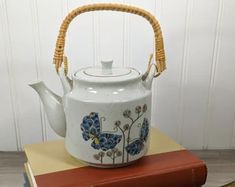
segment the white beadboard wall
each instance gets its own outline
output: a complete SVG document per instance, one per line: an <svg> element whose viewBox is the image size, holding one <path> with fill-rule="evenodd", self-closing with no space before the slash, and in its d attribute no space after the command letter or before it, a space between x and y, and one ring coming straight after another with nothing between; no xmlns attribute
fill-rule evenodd
<svg viewBox="0 0 235 187"><path fill-rule="evenodd" d="M59 26L63 19L69 11L84 4L102 2L124 3L141 7L156 15L161 24L164 38L168 69L153 83L153 100L152 123L186 147L193 149L224 149L235 148L235 23L235 0L150 0L146 1L136 0L95 1L91 0L23 0L19 1L13 0L0 0L0 119L0 150L22 150L23 145L58 138L50 128L42 106L37 95L27 84L33 81L43 79L48 86L61 95L62 90L52 62L54 48ZM146 69L149 54L153 52L153 33L149 24L142 18L128 14L112 12L95 12L84 14L75 19L70 26L66 43L66 53L71 63L70 70L75 70L79 67L98 65L101 59L113 59L116 66L132 66L142 71Z"/></svg>

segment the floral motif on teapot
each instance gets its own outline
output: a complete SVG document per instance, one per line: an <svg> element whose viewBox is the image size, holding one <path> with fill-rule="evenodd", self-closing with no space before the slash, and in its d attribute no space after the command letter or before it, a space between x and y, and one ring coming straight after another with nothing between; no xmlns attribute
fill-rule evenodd
<svg viewBox="0 0 235 187"><path fill-rule="evenodd" d="M92 112L88 115L84 117L81 124L82 136L85 141L92 141L90 145L93 148L100 151L98 153L93 155L94 159L100 161L100 163L103 163L103 158L106 156L111 159L114 165L116 158L121 157L123 163L129 161L129 156L133 156L139 154L143 149L148 137L149 131L149 122L147 118L143 117L142 123L140 123L142 117L147 110L147 105L145 104L142 106L136 106L133 113L128 109L123 112L123 118L129 119L129 123L122 124L120 120L114 122L114 132L102 132L102 122L105 121L105 117L100 117L99 119L99 114L96 112ZM135 124L139 129L139 137L131 137L131 130ZM120 143L122 143L122 150L120 150L115 146ZM117 134L118 131L122 134Z"/></svg>

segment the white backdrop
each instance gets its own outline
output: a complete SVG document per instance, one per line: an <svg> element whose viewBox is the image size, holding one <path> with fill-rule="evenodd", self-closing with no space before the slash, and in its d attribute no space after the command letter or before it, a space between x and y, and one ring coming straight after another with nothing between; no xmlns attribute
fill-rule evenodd
<svg viewBox="0 0 235 187"><path fill-rule="evenodd" d="M235 148L235 55L235 0L156 0L118 0L109 2L124 3L139 6L155 14L161 24L164 38L168 69L154 82L153 95L153 102L152 123L166 133L188 148L196 149ZM52 62L54 48L59 26L64 16L72 9L83 4L106 1L78 0L0 0L0 150L21 150L24 144L44 141L57 138L50 128L37 95L27 84L33 81L43 79L50 88L61 95L62 90ZM146 69L149 54L153 52L153 34L151 28L144 19L133 15L111 12L97 12L80 15L70 26L66 44L66 52L71 65L69 70L75 70L79 67L98 65L101 59L113 58L115 66L132 66L142 71Z"/></svg>

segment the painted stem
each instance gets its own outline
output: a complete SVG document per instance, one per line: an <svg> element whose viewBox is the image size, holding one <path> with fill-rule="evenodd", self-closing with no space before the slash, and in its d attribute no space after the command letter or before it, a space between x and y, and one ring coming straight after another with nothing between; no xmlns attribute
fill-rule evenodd
<svg viewBox="0 0 235 187"><path fill-rule="evenodd" d="M103 161L103 156L101 156L101 161L100 159L102 165Z"/></svg>
<svg viewBox="0 0 235 187"><path fill-rule="evenodd" d="M121 129L118 125L118 127L121 131L123 135L123 148L122 152L123 150L122 157L122 163L124 163L124 156L125 142L125 134L123 129Z"/></svg>
<svg viewBox="0 0 235 187"><path fill-rule="evenodd" d="M113 155L112 161L113 159L113 164L115 164L115 155Z"/></svg>
<svg viewBox="0 0 235 187"><path fill-rule="evenodd" d="M138 116L134 121L133 118L129 117L128 117L132 122L130 126L129 125L128 134L127 141L127 145L129 145L130 141L130 135L131 129L133 125L144 113L144 112L140 115L138 112ZM127 163L129 160L129 155L127 152Z"/></svg>

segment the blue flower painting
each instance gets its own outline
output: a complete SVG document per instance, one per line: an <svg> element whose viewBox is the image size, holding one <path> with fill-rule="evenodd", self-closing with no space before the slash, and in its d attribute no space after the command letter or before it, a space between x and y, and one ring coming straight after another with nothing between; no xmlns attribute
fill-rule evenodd
<svg viewBox="0 0 235 187"><path fill-rule="evenodd" d="M148 141L147 140L148 135L149 131L149 123L147 119L148 118L144 118L140 131L140 137L137 139L133 141L133 142L126 146L126 150L128 154L133 155L139 154L143 148L144 146L144 142Z"/></svg>
<svg viewBox="0 0 235 187"><path fill-rule="evenodd" d="M89 115L85 116L81 124L82 136L85 141L92 140L91 146L95 149L99 150L100 149L104 151L115 148L116 145L121 141L122 137L122 135L113 134L111 133L107 133L101 132L101 123L99 118L98 113L93 112Z"/></svg>

